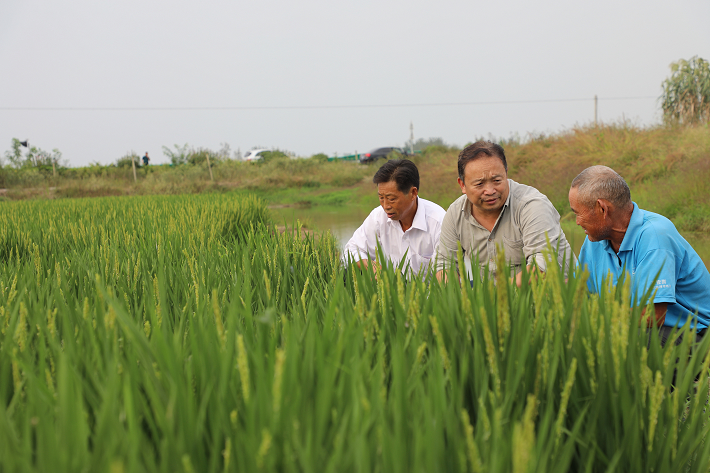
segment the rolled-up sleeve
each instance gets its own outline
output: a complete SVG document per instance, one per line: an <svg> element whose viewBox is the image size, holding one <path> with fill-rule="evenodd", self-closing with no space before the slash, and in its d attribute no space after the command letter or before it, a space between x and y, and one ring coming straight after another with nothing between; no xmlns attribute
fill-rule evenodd
<svg viewBox="0 0 710 473"><path fill-rule="evenodd" d="M560 253L569 251L566 240L560 241L561 229L559 222L559 214L549 201L542 198L529 200L521 210L520 219L520 224L523 243L523 250L527 264L531 264L534 259L539 269L545 272L547 264L543 252L547 246L547 238L549 238L550 244L553 249L559 248Z"/></svg>
<svg viewBox="0 0 710 473"><path fill-rule="evenodd" d="M676 304L676 271L675 258L671 251L663 249L655 249L646 253L642 259L638 262L635 268L635 277L632 278L632 293L637 304L641 301L644 294L650 290L655 291L653 303L664 303Z"/></svg>
<svg viewBox="0 0 710 473"><path fill-rule="evenodd" d="M347 264L349 259L356 261L360 261L369 258L375 260L377 253L378 225L376 219L375 210L370 213L361 226L355 231L353 235L344 247L342 257L343 263Z"/></svg>
<svg viewBox="0 0 710 473"><path fill-rule="evenodd" d="M438 245L436 249L435 266L436 272L444 269L450 260L455 260L458 246L459 236L457 225L460 210L453 208L458 206L452 204L447 211L442 222Z"/></svg>

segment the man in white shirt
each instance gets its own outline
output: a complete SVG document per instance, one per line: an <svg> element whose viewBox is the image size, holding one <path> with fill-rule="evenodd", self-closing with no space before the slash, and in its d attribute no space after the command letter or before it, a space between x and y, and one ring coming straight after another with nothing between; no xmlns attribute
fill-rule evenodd
<svg viewBox="0 0 710 473"><path fill-rule="evenodd" d="M342 259L346 263L352 261L360 267L369 265L368 258L374 262L377 257L377 244L379 240L384 256L397 266L403 261L402 270L408 275L422 273L426 271L438 245L445 210L437 204L418 197L420 179L418 171L414 163L405 159L387 161L372 178L377 187L380 205L372 211L345 246Z"/></svg>

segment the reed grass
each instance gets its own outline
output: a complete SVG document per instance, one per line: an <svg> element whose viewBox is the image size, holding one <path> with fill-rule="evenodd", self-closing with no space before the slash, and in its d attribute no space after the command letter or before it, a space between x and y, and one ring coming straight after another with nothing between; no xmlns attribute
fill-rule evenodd
<svg viewBox="0 0 710 473"><path fill-rule="evenodd" d="M628 285L609 287L598 296L586 294L584 273L566 280L552 265L547 277L514 288L505 272L476 284L438 284L435 279L405 281L395 268L385 266L377 275L341 266L334 238L276 231L259 199L237 200L220 195L2 203L0 211L0 471L180 471L191 472L252 471L560 471L708 471L708 338L695 347L686 342L661 349L655 334L649 345L645 330L639 328L640 308L630 309Z"/></svg>

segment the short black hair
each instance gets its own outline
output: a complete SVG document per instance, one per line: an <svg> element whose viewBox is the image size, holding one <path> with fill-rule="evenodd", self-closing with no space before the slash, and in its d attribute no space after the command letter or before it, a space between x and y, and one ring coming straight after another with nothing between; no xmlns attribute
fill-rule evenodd
<svg viewBox="0 0 710 473"><path fill-rule="evenodd" d="M387 162L380 167L373 177L373 183L380 184L394 181L399 191L403 193L408 193L412 187L416 187L419 191L420 180L418 170L416 166L412 161L405 159L395 159Z"/></svg>
<svg viewBox="0 0 710 473"><path fill-rule="evenodd" d="M501 160L507 173L507 162L503 148L498 144L488 141L478 141L464 148L460 153L458 159L458 170L459 178L464 182L464 173L466 165L470 162L482 156L491 157L497 157Z"/></svg>

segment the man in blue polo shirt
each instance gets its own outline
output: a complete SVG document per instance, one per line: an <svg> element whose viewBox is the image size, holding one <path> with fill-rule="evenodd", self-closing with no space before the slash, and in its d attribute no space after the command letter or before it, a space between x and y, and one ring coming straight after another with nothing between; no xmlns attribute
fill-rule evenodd
<svg viewBox="0 0 710 473"><path fill-rule="evenodd" d="M570 205L576 216L576 223L585 230L587 236L581 250L579 260L580 268L586 266L590 274L588 285L590 292L597 293L601 290L603 281L611 271L615 285L625 270L631 277L632 304L637 305L644 294L651 290L655 309L655 325L659 327L661 341L664 345L675 326L681 327L689 322L697 327L699 339L710 324L710 274L697 253L679 233L671 221L660 215L640 209L631 199L629 187L621 176L607 166L593 166L584 170L573 180L569 194Z"/></svg>

